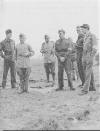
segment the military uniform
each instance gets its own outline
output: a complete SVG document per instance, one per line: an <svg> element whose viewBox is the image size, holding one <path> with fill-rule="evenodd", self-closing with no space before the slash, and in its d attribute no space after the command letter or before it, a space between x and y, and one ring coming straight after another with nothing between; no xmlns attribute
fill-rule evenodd
<svg viewBox="0 0 100 131"><path fill-rule="evenodd" d="M80 79L81 79L82 85L82 87L85 81L85 76L83 67L82 63L83 49L84 36L83 35L79 35L78 38L77 42L76 43L77 59L77 65Z"/></svg>
<svg viewBox="0 0 100 131"><path fill-rule="evenodd" d="M47 78L48 83L49 81L49 74L51 73L52 74L53 82L55 82L55 47L54 42L50 41L49 42L49 43L44 42L42 45L40 53L41 52L44 56L44 66Z"/></svg>
<svg viewBox="0 0 100 131"><path fill-rule="evenodd" d="M12 88L16 87L16 81L15 74L16 76L15 65L15 42L11 39L7 39L3 40L0 44L0 54L3 59L4 57L4 68L3 75L2 86L4 89L6 85L7 75L10 67L11 79L11 86Z"/></svg>
<svg viewBox="0 0 100 131"><path fill-rule="evenodd" d="M21 43L17 45L16 46L16 63L17 73L20 79L20 86L21 92L28 92L28 87L29 77L31 72L31 68L30 59L29 57L34 55L34 52L30 46L26 44L21 44ZM28 53L29 55L30 56L25 56L25 53Z"/></svg>
<svg viewBox="0 0 100 131"><path fill-rule="evenodd" d="M69 53L70 53L69 48L70 50L70 41L64 38L62 39L60 39L56 41L55 46L55 52L57 53L55 53L58 59L58 81L59 89L63 89L64 84L63 80L63 76L64 70L64 68L67 75L68 79L68 84L70 87L70 89L73 89L73 87L71 75L71 59ZM63 62L59 59L62 57L66 58L65 59L65 61Z"/></svg>
<svg viewBox="0 0 100 131"><path fill-rule="evenodd" d="M72 79L75 80L77 79L78 81L79 75L77 65L77 54L75 46L75 43L72 43L72 52L70 53L71 59L71 65L72 75Z"/></svg>
<svg viewBox="0 0 100 131"><path fill-rule="evenodd" d="M92 66L93 68L93 59L96 52L96 51L93 47L96 41L96 39L94 35L90 33L89 33L85 36L84 43L83 54L83 58L82 62L83 60L83 65L85 72L85 82L83 86L83 90L82 91L87 93L89 90L94 91L95 91L95 89L94 76Z"/></svg>

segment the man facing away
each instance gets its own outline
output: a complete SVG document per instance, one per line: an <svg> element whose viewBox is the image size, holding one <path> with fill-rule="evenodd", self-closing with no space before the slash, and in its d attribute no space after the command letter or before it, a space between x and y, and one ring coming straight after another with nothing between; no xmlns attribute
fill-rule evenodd
<svg viewBox="0 0 100 131"><path fill-rule="evenodd" d="M16 44L16 61L17 73L20 79L20 91L18 93L28 92L28 84L29 78L31 71L30 61L30 57L34 55L34 51L32 50L31 46L27 45L25 41L26 41L26 38L24 34L20 34L19 37L20 42L17 46Z"/></svg>
<svg viewBox="0 0 100 131"><path fill-rule="evenodd" d="M81 27L84 34L85 34L84 41L83 53L83 57L82 59L83 65L85 72L85 80L81 94L82 95L87 94L89 90L90 91L96 91L95 86L94 79L93 68L92 70L93 64L93 59L96 53L96 49L94 47L97 43L95 35L94 35L90 32L90 28L88 24L83 24Z"/></svg>
<svg viewBox="0 0 100 131"><path fill-rule="evenodd" d="M71 57L70 59L71 46L70 48L71 41L69 41L69 40L65 38L65 31L62 29L58 31L60 39L56 41L55 46L55 53L57 57L58 61L58 84L59 88L56 89L56 91L63 90L64 85L63 78L64 68L66 73L67 74L68 80L68 84L70 88L70 90L75 90L73 87L71 75Z"/></svg>
<svg viewBox="0 0 100 131"><path fill-rule="evenodd" d="M53 78L52 86L54 86L55 82L55 46L53 41L50 41L50 39L48 35L45 35L44 38L45 38L45 42L43 43L40 51L44 56L44 63L45 73L46 71L47 82L49 82L49 76L51 72L52 75L52 80Z"/></svg>
<svg viewBox="0 0 100 131"><path fill-rule="evenodd" d="M0 54L1 56L4 60L4 66L3 77L2 84L2 88L5 88L6 87L7 75L10 68L11 80L11 87L14 88L16 87L16 79L15 75L16 77L15 64L15 44L14 40L11 39L12 35L12 31L13 30L9 29L5 31L6 37L1 43L0 41Z"/></svg>

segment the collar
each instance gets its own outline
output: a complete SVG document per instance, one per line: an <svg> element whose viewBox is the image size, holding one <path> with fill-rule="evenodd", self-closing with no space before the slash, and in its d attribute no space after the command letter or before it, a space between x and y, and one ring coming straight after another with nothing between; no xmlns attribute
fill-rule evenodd
<svg viewBox="0 0 100 131"><path fill-rule="evenodd" d="M10 39L5 38L6 43L7 42L10 42L12 40Z"/></svg>

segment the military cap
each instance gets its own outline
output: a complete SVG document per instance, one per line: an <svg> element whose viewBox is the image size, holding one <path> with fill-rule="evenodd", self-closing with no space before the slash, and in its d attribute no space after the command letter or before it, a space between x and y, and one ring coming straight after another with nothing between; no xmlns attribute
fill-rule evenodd
<svg viewBox="0 0 100 131"><path fill-rule="evenodd" d="M45 34L44 37L49 37L49 35L47 34Z"/></svg>
<svg viewBox="0 0 100 131"><path fill-rule="evenodd" d="M63 32L65 35L65 30L61 29L57 31L59 32L57 33Z"/></svg>
<svg viewBox="0 0 100 131"><path fill-rule="evenodd" d="M76 28L80 28L80 26L76 26Z"/></svg>
<svg viewBox="0 0 100 131"><path fill-rule="evenodd" d="M10 29L8 29L4 32L7 34L12 33L12 30Z"/></svg>
<svg viewBox="0 0 100 131"><path fill-rule="evenodd" d="M21 39L21 37L25 37L25 36L22 32L19 36Z"/></svg>
<svg viewBox="0 0 100 131"><path fill-rule="evenodd" d="M84 24L80 27L82 28L87 29L89 30L90 28L88 24Z"/></svg>

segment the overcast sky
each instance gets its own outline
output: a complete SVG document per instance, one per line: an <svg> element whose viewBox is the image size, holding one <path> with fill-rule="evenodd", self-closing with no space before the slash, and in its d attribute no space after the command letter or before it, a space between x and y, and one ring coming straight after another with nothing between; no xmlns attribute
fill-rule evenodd
<svg viewBox="0 0 100 131"><path fill-rule="evenodd" d="M83 23L87 23L89 24L91 28L91 32L93 32L99 39L99 34L98 27L99 29L98 22L99 24L98 17L98 0L0 0L0 42L5 36L4 31L10 27L13 31L13 39L15 40L16 44L19 43L18 37L19 33L23 33L26 34L27 38L27 43L31 45L35 51L35 57L37 57L41 56L40 51L41 45L44 40L44 35L46 34L50 35L51 40L56 41L58 38L58 29L62 28L66 30L66 37L72 37L73 41L75 42L77 38L76 27L78 25L82 25Z"/></svg>

